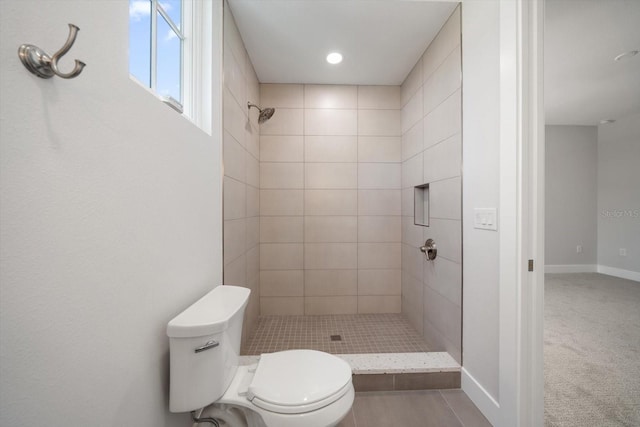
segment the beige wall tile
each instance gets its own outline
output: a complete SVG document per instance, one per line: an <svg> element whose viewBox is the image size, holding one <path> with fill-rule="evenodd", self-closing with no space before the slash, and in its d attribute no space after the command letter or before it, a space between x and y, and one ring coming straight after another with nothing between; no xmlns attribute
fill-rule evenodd
<svg viewBox="0 0 640 427"><path fill-rule="evenodd" d="M423 236L423 231L428 228L423 226L415 225L414 221L414 217L402 216L402 242L411 246L416 250L424 244L425 240Z"/></svg>
<svg viewBox="0 0 640 427"><path fill-rule="evenodd" d="M357 110L353 109L304 109L304 117L305 135L357 135L358 125L358 117Z"/></svg>
<svg viewBox="0 0 640 427"><path fill-rule="evenodd" d="M303 270L264 270L260 272L260 285L262 289L268 288L267 294L271 292L270 289L275 291L278 289L298 289L298 287L302 287L304 280ZM278 295L265 295L264 292L260 292L262 296L280 296Z"/></svg>
<svg viewBox="0 0 640 427"><path fill-rule="evenodd" d="M358 86L358 109L401 109L401 91L400 86Z"/></svg>
<svg viewBox="0 0 640 427"><path fill-rule="evenodd" d="M274 163L262 162L260 165L260 187L266 189L300 189L304 188L303 163Z"/></svg>
<svg viewBox="0 0 640 427"><path fill-rule="evenodd" d="M377 269L373 270L363 269L358 271L358 295L401 295L401 269L391 269L385 270Z"/></svg>
<svg viewBox="0 0 640 427"><path fill-rule="evenodd" d="M431 262L424 262L424 269L423 280L426 286L427 286L446 298L457 307L461 307L462 279L462 271L461 264L449 260L445 258L438 257Z"/></svg>
<svg viewBox="0 0 640 427"><path fill-rule="evenodd" d="M246 259L245 255L241 255L232 261L228 264L224 266L224 275L223 282L225 285L246 286L247 281L246 278Z"/></svg>
<svg viewBox="0 0 640 427"><path fill-rule="evenodd" d="M345 314L353 314L357 313L357 296L315 296L313 297L305 297L305 315Z"/></svg>
<svg viewBox="0 0 640 427"><path fill-rule="evenodd" d="M422 86L423 82L422 63L422 58L420 58L402 84L401 89L401 106L404 106L411 98Z"/></svg>
<svg viewBox="0 0 640 427"><path fill-rule="evenodd" d="M358 145L356 136L306 136L304 140L304 156L306 162L356 162L358 159Z"/></svg>
<svg viewBox="0 0 640 427"><path fill-rule="evenodd" d="M246 72L246 63L245 57L246 53L243 42L232 15L229 8L224 8L224 21L226 25L224 25L224 46L225 50L231 50L236 58L237 58L243 74Z"/></svg>
<svg viewBox="0 0 640 427"><path fill-rule="evenodd" d="M261 243L303 243L303 216L287 216L277 217L273 217L260 217L260 229L259 231Z"/></svg>
<svg viewBox="0 0 640 427"><path fill-rule="evenodd" d="M305 243L304 248L304 269L355 269L358 265L358 259L357 255L358 247L357 243Z"/></svg>
<svg viewBox="0 0 640 427"><path fill-rule="evenodd" d="M396 189L391 190L358 190L358 215L401 215L401 191Z"/></svg>
<svg viewBox="0 0 640 427"><path fill-rule="evenodd" d="M262 271L260 275L260 295L263 297L276 297L299 296L303 296L304 292L303 270L289 270L277 271Z"/></svg>
<svg viewBox="0 0 640 427"><path fill-rule="evenodd" d="M303 268L303 245L295 243L260 243L260 266L261 270L297 270Z"/></svg>
<svg viewBox="0 0 640 427"><path fill-rule="evenodd" d="M354 216L306 216L304 220L304 238L305 242L357 242L358 232L358 217Z"/></svg>
<svg viewBox="0 0 640 427"><path fill-rule="evenodd" d="M260 128L260 135L303 135L303 109L278 108L270 119L262 124Z"/></svg>
<svg viewBox="0 0 640 427"><path fill-rule="evenodd" d="M246 79L246 87L247 101L255 103L260 100L260 84L254 69L247 55L247 69L245 73Z"/></svg>
<svg viewBox="0 0 640 427"><path fill-rule="evenodd" d="M402 275L402 307L403 313L405 313L416 330L421 331L423 322L423 291L424 287L423 283L407 275Z"/></svg>
<svg viewBox="0 0 640 427"><path fill-rule="evenodd" d="M223 61L224 65L224 82L225 86L231 93L239 104L246 102L246 86L244 74L241 66L239 65L230 49L224 49L223 55L224 57Z"/></svg>
<svg viewBox="0 0 640 427"><path fill-rule="evenodd" d="M367 137L363 136L358 138L357 154L359 162L401 162L401 137Z"/></svg>
<svg viewBox="0 0 640 427"><path fill-rule="evenodd" d="M350 295L357 295L358 289L358 270L306 270L304 283L306 296L327 296Z"/></svg>
<svg viewBox="0 0 640 427"><path fill-rule="evenodd" d="M424 184L423 171L423 155L424 154L420 153L405 161L402 165L402 188L414 187L420 185Z"/></svg>
<svg viewBox="0 0 640 427"><path fill-rule="evenodd" d="M358 211L358 190L305 190L304 195L304 213L307 215L357 215Z"/></svg>
<svg viewBox="0 0 640 427"><path fill-rule="evenodd" d="M224 174L228 176L244 182L246 173L245 166L245 151L241 144L236 141L229 133L225 131L224 134L223 144Z"/></svg>
<svg viewBox="0 0 640 427"><path fill-rule="evenodd" d="M358 163L358 189L401 189L401 164L387 163Z"/></svg>
<svg viewBox="0 0 640 427"><path fill-rule="evenodd" d="M259 243L259 233L260 221L259 217L252 217L250 218L246 218L246 242L245 246L246 250L256 247Z"/></svg>
<svg viewBox="0 0 640 427"><path fill-rule="evenodd" d="M461 105L460 90L455 92L424 118L424 147L425 149L456 134L461 132Z"/></svg>
<svg viewBox="0 0 640 427"><path fill-rule="evenodd" d="M429 202L430 218L451 219L461 219L461 177L457 177L431 183L429 189Z"/></svg>
<svg viewBox="0 0 640 427"><path fill-rule="evenodd" d="M410 158L423 151L424 136L423 131L423 121L419 121L410 129L402 135L401 150L401 156L402 162Z"/></svg>
<svg viewBox="0 0 640 427"><path fill-rule="evenodd" d="M225 88L223 98L223 106L224 110L223 125L224 129L243 146L245 145L245 128L244 128L247 118L245 111L239 105L229 90Z"/></svg>
<svg viewBox="0 0 640 427"><path fill-rule="evenodd" d="M246 215L246 185L243 183L231 178L225 176L223 181L224 219L228 220L244 218Z"/></svg>
<svg viewBox="0 0 640 427"><path fill-rule="evenodd" d="M303 190L260 190L260 215L268 216L289 215L295 216L303 214Z"/></svg>
<svg viewBox="0 0 640 427"><path fill-rule="evenodd" d="M357 86L343 85L304 85L304 107L310 109L318 108L325 109L356 109L358 106Z"/></svg>
<svg viewBox="0 0 640 427"><path fill-rule="evenodd" d="M253 281L256 282L256 293L258 293L257 284L259 281L260 268L259 265L259 245L249 249L248 249L245 255L246 257L246 275L248 283Z"/></svg>
<svg viewBox="0 0 640 427"><path fill-rule="evenodd" d="M410 216L413 223L414 215L414 203L415 191L413 187L408 187L401 190L402 191L401 195L402 201L401 200L402 207L401 211L403 216Z"/></svg>
<svg viewBox="0 0 640 427"><path fill-rule="evenodd" d="M408 275L420 281L423 281L423 272L424 264L427 262L423 253L417 248L403 243L401 257L402 271L404 275Z"/></svg>
<svg viewBox="0 0 640 427"><path fill-rule="evenodd" d="M401 112L401 129L403 134L407 132L410 129L424 117L423 108L423 94L422 90L418 90L407 103L406 103Z"/></svg>
<svg viewBox="0 0 640 427"><path fill-rule="evenodd" d="M358 313L401 313L401 297L399 296L358 296Z"/></svg>
<svg viewBox="0 0 640 427"><path fill-rule="evenodd" d="M311 189L355 189L357 186L357 173L358 165L355 163L307 163L305 166L305 179L304 183L306 188Z"/></svg>
<svg viewBox="0 0 640 427"><path fill-rule="evenodd" d="M357 119L357 125L358 135L363 136L401 136L401 114L400 110L358 110Z"/></svg>
<svg viewBox="0 0 640 427"><path fill-rule="evenodd" d="M460 24L460 9L457 8L442 28L437 36L430 45L423 57L423 77L422 81L425 82L440 65L448 55L456 46L460 44L461 37Z"/></svg>
<svg viewBox="0 0 640 427"><path fill-rule="evenodd" d="M269 107L276 108L303 108L303 85L295 84L260 84L260 98L261 108L265 108Z"/></svg>
<svg viewBox="0 0 640 427"><path fill-rule="evenodd" d="M260 138L259 131L257 127L257 122L253 123L249 126L245 126L245 143L246 149L250 154L256 158L259 158L260 154L260 149L259 142Z"/></svg>
<svg viewBox="0 0 640 427"><path fill-rule="evenodd" d="M401 216L359 216L357 224L358 230L358 242L401 242Z"/></svg>
<svg viewBox="0 0 640 427"><path fill-rule="evenodd" d="M401 243L358 243L357 253L358 257L358 269L401 269Z"/></svg>
<svg viewBox="0 0 640 427"><path fill-rule="evenodd" d="M443 219L434 218L430 222L430 227L425 227L423 231L423 240L430 238L435 239L438 249L438 257L442 257L460 263L462 250L461 247L461 220Z"/></svg>
<svg viewBox="0 0 640 427"><path fill-rule="evenodd" d="M260 216L260 194L259 189L249 185L246 188L246 199L247 197L246 206L246 217Z"/></svg>
<svg viewBox="0 0 640 427"><path fill-rule="evenodd" d="M260 165L257 159L252 156L249 152L246 152L245 160L246 168L246 173L245 182L250 185L254 187L258 188L260 184Z"/></svg>
<svg viewBox="0 0 640 427"><path fill-rule="evenodd" d="M235 220L224 220L224 226L223 251L224 265L226 265L240 256L245 253L246 231L246 226L245 219L237 219Z"/></svg>
<svg viewBox="0 0 640 427"><path fill-rule="evenodd" d="M303 162L303 136L276 136L262 135L260 138L260 162Z"/></svg>
<svg viewBox="0 0 640 427"><path fill-rule="evenodd" d="M423 108L424 114L429 113L447 98L456 90L460 88L461 84L461 58L460 45L458 45L448 56L436 71L426 81L423 87Z"/></svg>
<svg viewBox="0 0 640 427"><path fill-rule="evenodd" d="M445 179L461 175L462 159L461 134L457 134L437 144L430 147L424 151L424 182L431 182Z"/></svg>
<svg viewBox="0 0 640 427"><path fill-rule="evenodd" d="M461 343L461 309L439 294L425 286L423 299L424 303L424 307L423 316L425 333L428 329L433 328L439 333L426 336L430 338L427 342L431 348L431 341L436 341L434 347L448 351L454 351L459 352Z"/></svg>
<svg viewBox="0 0 640 427"><path fill-rule="evenodd" d="M304 315L304 297L260 297L260 315Z"/></svg>

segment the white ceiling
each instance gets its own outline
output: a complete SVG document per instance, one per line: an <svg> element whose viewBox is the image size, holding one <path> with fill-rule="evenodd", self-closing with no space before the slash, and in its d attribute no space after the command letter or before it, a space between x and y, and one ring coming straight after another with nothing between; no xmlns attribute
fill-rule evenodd
<svg viewBox="0 0 640 427"><path fill-rule="evenodd" d="M614 62L614 57L623 52L640 49L640 0L547 0L545 7L545 100L546 120L547 124L597 125L601 119L614 119L640 112L640 54L626 61Z"/></svg>
<svg viewBox="0 0 640 427"><path fill-rule="evenodd" d="M400 85L455 8L458 3L447 1L370 0L229 0L230 7L260 82L265 83L361 84L372 85ZM334 50L343 54L344 58L342 64L332 66L325 61L326 55Z"/></svg>

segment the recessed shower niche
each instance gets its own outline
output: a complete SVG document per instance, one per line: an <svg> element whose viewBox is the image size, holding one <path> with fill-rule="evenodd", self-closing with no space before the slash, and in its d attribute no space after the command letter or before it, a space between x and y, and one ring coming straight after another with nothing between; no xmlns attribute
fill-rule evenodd
<svg viewBox="0 0 640 427"><path fill-rule="evenodd" d="M414 224L416 225L429 227L429 183L425 184L414 187Z"/></svg>

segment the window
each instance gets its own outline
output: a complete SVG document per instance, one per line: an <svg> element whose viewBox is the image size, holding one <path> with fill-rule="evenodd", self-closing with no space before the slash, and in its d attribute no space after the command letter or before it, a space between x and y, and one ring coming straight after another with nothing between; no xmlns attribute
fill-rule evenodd
<svg viewBox="0 0 640 427"><path fill-rule="evenodd" d="M212 61L213 33L212 24L222 14L213 7L214 2L197 0L129 0L129 71L132 78L149 89L166 103L182 113L202 129L211 133L212 81L213 75Z"/></svg>
<svg viewBox="0 0 640 427"><path fill-rule="evenodd" d="M177 109L182 112L182 107L184 98L183 87L183 47L185 39L183 31L183 10L182 0L130 0L129 4L130 26L130 41L129 64L130 74L140 82L164 99L168 100Z"/></svg>

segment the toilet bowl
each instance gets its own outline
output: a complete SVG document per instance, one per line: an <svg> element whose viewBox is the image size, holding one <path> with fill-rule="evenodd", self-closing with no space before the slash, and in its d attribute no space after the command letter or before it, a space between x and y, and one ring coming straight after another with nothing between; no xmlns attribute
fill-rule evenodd
<svg viewBox="0 0 640 427"><path fill-rule="evenodd" d="M258 364L239 367L231 384L224 394L214 405L228 405L242 409L248 421L247 426L312 427L327 427L337 425L350 410L354 399L354 390L351 379L351 370L348 364L341 359L326 353L310 350L291 350L262 355ZM258 421L251 422L252 416L248 411L258 414L262 422Z"/></svg>
<svg viewBox="0 0 640 427"><path fill-rule="evenodd" d="M261 355L257 364L239 366L239 353L243 314L250 291L243 287L219 286L170 321L167 327L167 333L170 339L170 411L175 412L201 411L199 418L218 418L232 425L241 424L254 427L329 427L337 425L348 413L353 403L354 395L350 366L343 360L333 355L315 350L289 350Z"/></svg>

